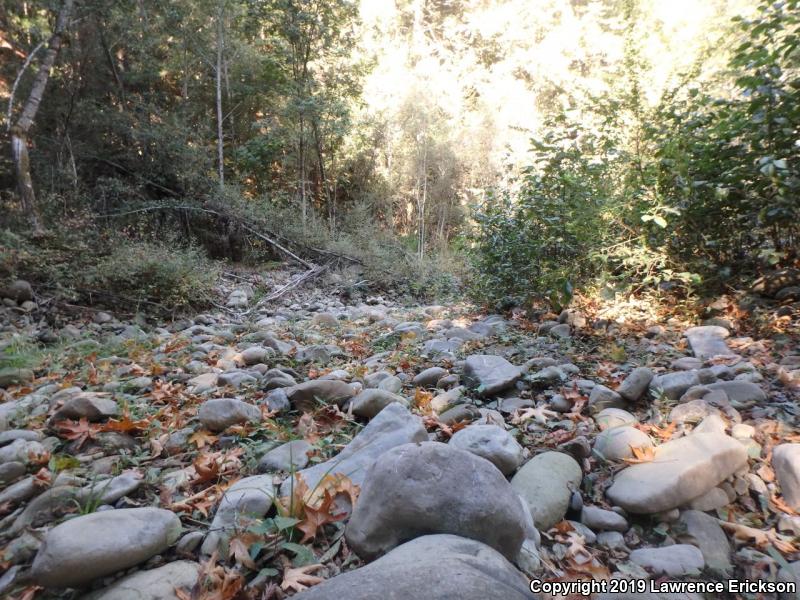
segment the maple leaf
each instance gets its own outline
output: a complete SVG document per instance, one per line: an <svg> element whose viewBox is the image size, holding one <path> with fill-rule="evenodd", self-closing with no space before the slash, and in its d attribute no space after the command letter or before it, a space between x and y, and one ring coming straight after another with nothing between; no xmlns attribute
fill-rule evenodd
<svg viewBox="0 0 800 600"><path fill-rule="evenodd" d="M623 461L630 464L634 464L652 462L655 458L654 448L645 446L641 447L629 446L634 456L631 458L624 458Z"/></svg>
<svg viewBox="0 0 800 600"><path fill-rule="evenodd" d="M59 422L54 426L62 437L69 440L75 440L77 443L77 449L81 449L86 442L91 439L96 439L96 435L101 429L101 425L90 424L87 418L84 417L77 421L67 419Z"/></svg>
<svg viewBox="0 0 800 600"><path fill-rule="evenodd" d="M520 424L528 420L533 419L538 423L546 426L548 418L558 416L558 413L543 406L540 406L535 408L529 408L515 411L512 420L512 424Z"/></svg>
<svg viewBox="0 0 800 600"><path fill-rule="evenodd" d="M192 434L189 438L189 442L195 444L198 449L202 449L207 445L212 445L218 441L217 437L206 430L198 430Z"/></svg>
<svg viewBox="0 0 800 600"><path fill-rule="evenodd" d="M335 496L326 490L322 501L316 506L306 505L304 509L304 519L297 525L297 529L301 531L304 535L300 542L301 544L316 538L318 529L327 524L343 520L348 516L347 513L334 514L335 504Z"/></svg>
<svg viewBox="0 0 800 600"><path fill-rule="evenodd" d="M322 564L314 564L293 568L286 568L284 572L283 580L280 587L285 591L292 590L299 592L306 589L311 586L316 585L324 581L324 579L310 574L324 567Z"/></svg>
<svg viewBox="0 0 800 600"><path fill-rule="evenodd" d="M122 433L142 433L149 427L150 421L145 419L139 420L132 420L129 409L126 407L123 412L121 419L111 419L101 427L101 431L110 431Z"/></svg>
<svg viewBox="0 0 800 600"><path fill-rule="evenodd" d="M161 403L165 403L178 397L182 389L181 385L171 382L166 382L162 380L156 380L153 384L153 388L150 394L154 401Z"/></svg>

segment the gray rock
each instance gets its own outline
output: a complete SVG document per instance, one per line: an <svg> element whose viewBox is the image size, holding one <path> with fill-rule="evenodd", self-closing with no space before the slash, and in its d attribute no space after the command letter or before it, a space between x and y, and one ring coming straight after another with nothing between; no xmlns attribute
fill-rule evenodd
<svg viewBox="0 0 800 600"><path fill-rule="evenodd" d="M0 368L0 388L6 388L15 385L21 385L33 381L35 377L34 372L30 369L11 367Z"/></svg>
<svg viewBox="0 0 800 600"><path fill-rule="evenodd" d="M373 600L377 598L415 600L531 600L526 578L500 554L490 547L477 541L453 535L428 535L419 537L396 548L383 557L361 568L341 574L293 597L299 600Z"/></svg>
<svg viewBox="0 0 800 600"><path fill-rule="evenodd" d="M693 499L686 504L689 509L701 511L713 511L724 507L730 503L728 495L719 487L714 487L700 496Z"/></svg>
<svg viewBox="0 0 800 600"><path fill-rule="evenodd" d="M309 412L327 404L335 404L341 407L345 402L354 396L354 389L344 382L336 380L321 380L317 379L299 384L285 389L286 395L295 409L305 412Z"/></svg>
<svg viewBox="0 0 800 600"><path fill-rule="evenodd" d="M511 475L518 467L522 460L523 450L519 443L504 429L494 424L473 424L455 433L449 442L450 446L470 452L488 460L493 464L505 475Z"/></svg>
<svg viewBox="0 0 800 600"><path fill-rule="evenodd" d="M284 388L278 388L269 391L264 400L265 403L269 410L275 412L283 412L287 411L291 408L291 404Z"/></svg>
<svg viewBox="0 0 800 600"><path fill-rule="evenodd" d="M671 362L671 368L683 371L687 371L698 370L703 368L703 361L697 358L693 357L682 357Z"/></svg>
<svg viewBox="0 0 800 600"><path fill-rule="evenodd" d="M230 532L236 529L240 519L257 518L263 517L273 505L275 494L272 475L257 475L241 479L227 489L217 509L209 529L209 533L202 546L202 553L208 555L213 553Z"/></svg>
<svg viewBox="0 0 800 600"><path fill-rule="evenodd" d="M25 475L27 471L26 466L24 463L16 461L11 461L0 464L0 485L5 485Z"/></svg>
<svg viewBox="0 0 800 600"><path fill-rule="evenodd" d="M257 406L232 398L219 398L205 401L198 409L198 417L203 426L214 432L222 431L233 425L261 421L261 411Z"/></svg>
<svg viewBox="0 0 800 600"><path fill-rule="evenodd" d="M694 510L688 510L681 513L678 523L671 528L676 531L675 539L680 543L693 545L699 548L704 558L707 567L721 574L727 574L733 566L730 561L731 545L726 535L715 518L703 512Z"/></svg>
<svg viewBox="0 0 800 600"><path fill-rule="evenodd" d="M327 461L302 470L298 473L312 490L325 475L340 473L347 476L358 485L362 485L367 470L382 454L394 447L412 442L428 441L428 434L419 417L411 414L406 408L397 403L392 403L384 409L336 456ZM293 485L291 481L285 481L281 487L281 496L288 496Z"/></svg>
<svg viewBox="0 0 800 600"><path fill-rule="evenodd" d="M634 456L632 448L652 448L654 445L650 437L642 431L631 426L622 426L604 430L596 437L595 441L594 450L608 460L620 461Z"/></svg>
<svg viewBox="0 0 800 600"><path fill-rule="evenodd" d="M473 355L466 358L463 374L463 380L468 387L476 389L478 394L485 397L494 395L513 386L522 374L519 368L513 365L500 356L490 355Z"/></svg>
<svg viewBox="0 0 800 600"><path fill-rule="evenodd" d="M636 402L642 397L647 390L654 376L653 371L646 367L640 367L635 369L631 372L617 389L617 393L629 402Z"/></svg>
<svg viewBox="0 0 800 600"><path fill-rule="evenodd" d="M516 557L525 538L524 512L517 495L499 471L486 460L469 453L438 442L424 442L420 444L408 444L391 449L380 457L369 470L345 534L349 546L363 559L374 559L408 540L427 534L448 533L477 540L494 548L510 560Z"/></svg>
<svg viewBox="0 0 800 600"><path fill-rule="evenodd" d="M634 550L630 555L631 561L646 569L655 575L664 575L675 577L690 575L698 575L706 565L701 551L694 546L686 544L676 544L659 548L645 548Z"/></svg>
<svg viewBox="0 0 800 600"><path fill-rule="evenodd" d="M581 522L588 527L595 531L611 531L626 532L629 526L627 520L622 516L614 511L602 509L594 506L584 506L581 513Z"/></svg>
<svg viewBox="0 0 800 600"><path fill-rule="evenodd" d="M703 433L712 433L724 435L726 432L727 426L720 416L712 414L704 418L694 429L692 433L702 434Z"/></svg>
<svg viewBox="0 0 800 600"><path fill-rule="evenodd" d="M34 296L33 290L29 282L22 280L14 280L2 292L2 298L9 298L21 304L24 302L33 300Z"/></svg>
<svg viewBox="0 0 800 600"><path fill-rule="evenodd" d="M241 352L241 358L245 365L250 366L260 364L264 364L268 359L273 357L276 355L276 351L271 348L267 348L259 346L253 346L246 349Z"/></svg>
<svg viewBox="0 0 800 600"><path fill-rule="evenodd" d="M21 463L26 464L38 462L43 458L46 460L47 454L47 450L39 441L30 441L19 439L11 443L0 448L0 464L7 463Z"/></svg>
<svg viewBox="0 0 800 600"><path fill-rule="evenodd" d="M722 390L727 395L733 407L739 409L746 408L766 402L767 398L765 392L757 385L748 381L735 380L733 381L721 381L709 384L705 386L712 391Z"/></svg>
<svg viewBox="0 0 800 600"><path fill-rule="evenodd" d="M394 394L399 393L402 389L403 385L402 381L398 377L391 375L378 383L378 389Z"/></svg>
<svg viewBox="0 0 800 600"><path fill-rule="evenodd" d="M734 356L724 340L731 334L726 328L714 325L706 325L687 329L684 334L687 338L693 353L698 359L705 360L718 356Z"/></svg>
<svg viewBox="0 0 800 600"><path fill-rule="evenodd" d="M747 452L741 443L727 436L714 434L694 434L690 436L667 442L656 448L654 461L632 465L617 474L613 484L606 492L606 496L617 505L632 513L649 514L665 511L681 506L693 499L699 497L747 464Z"/></svg>
<svg viewBox="0 0 800 600"><path fill-rule="evenodd" d="M296 353L295 358L301 362L313 362L323 364L327 364L335 357L343 355L342 351L338 346L332 345L312 345L302 349Z"/></svg>
<svg viewBox="0 0 800 600"><path fill-rule="evenodd" d="M571 336L571 329L570 325L566 323L562 323L554 326L546 333L551 337L559 339L569 339Z"/></svg>
<svg viewBox="0 0 800 600"><path fill-rule="evenodd" d="M83 585L99 577L103 577L138 564L165 550L179 538L181 530L180 520L172 511L154 508L133 508L98 512L70 519L48 531L31 567L31 577L34 582L45 587L74 587Z"/></svg>
<svg viewBox="0 0 800 600"><path fill-rule="evenodd" d="M228 371L219 375L217 382L219 386L230 386L236 389L238 389L244 386L253 386L258 382L258 378L246 371L235 369L234 370Z"/></svg>
<svg viewBox="0 0 800 600"><path fill-rule="evenodd" d="M311 444L304 440L294 440L283 444L269 451L259 461L258 466L259 472L278 471L295 471L305 468L308 463L308 459L307 452L314 448Z"/></svg>
<svg viewBox="0 0 800 600"><path fill-rule="evenodd" d="M439 367L431 367L424 370L414 377L412 382L415 386L426 387L434 387L440 379L448 374L446 369Z"/></svg>
<svg viewBox="0 0 800 600"><path fill-rule="evenodd" d="M777 575L777 581L785 583L795 583L796 589L800 589L800 561L794 561L781 568ZM788 593L788 592L780 595L781 600L797 600L797 593Z"/></svg>
<svg viewBox="0 0 800 600"><path fill-rule="evenodd" d="M615 531L608 531L597 534L596 538L597 544L610 550L626 550L626 545L624 537L622 533Z"/></svg>
<svg viewBox="0 0 800 600"><path fill-rule="evenodd" d="M510 481L512 486L528 505L537 529L546 531L563 519L568 507L572 491L579 488L583 476L581 468L573 458L560 452L546 452L536 456L525 464Z"/></svg>
<svg viewBox="0 0 800 600"><path fill-rule="evenodd" d="M51 418L51 422L55 422L66 419L72 419L77 420L81 418L85 418L91 422L101 421L108 418L117 416L120 412L116 402L105 393L85 392L81 392L66 399L60 408L58 408Z"/></svg>
<svg viewBox="0 0 800 600"><path fill-rule="evenodd" d="M785 502L794 509L800 509L800 444L796 443L785 443L777 446L773 449L772 456L772 464L780 486L781 493Z"/></svg>
<svg viewBox="0 0 800 600"><path fill-rule="evenodd" d="M650 385L651 391L656 395L662 393L669 399L676 400L680 398L688 389L701 383L700 379L698 375L698 371L693 370L689 371L680 371L661 375L654 377Z"/></svg>
<svg viewBox="0 0 800 600"><path fill-rule="evenodd" d="M188 591L197 581L200 564L190 561L175 561L154 569L138 572L125 577L105 588L84 596L79 600L179 600L174 588L182 588Z"/></svg>
<svg viewBox="0 0 800 600"><path fill-rule="evenodd" d="M395 403L408 407L408 401L403 397L391 392L385 391L382 389L374 388L364 390L352 399L351 404L353 414L362 417L370 419L374 417L390 404Z"/></svg>
<svg viewBox="0 0 800 600"><path fill-rule="evenodd" d="M529 384L536 389L543 389L555 386L563 383L567 378L566 373L560 368L556 366L548 366L530 375L526 378Z"/></svg>
<svg viewBox="0 0 800 600"><path fill-rule="evenodd" d="M636 417L627 411L617 408L607 408L597 413L594 417L595 422L601 431L627 425L632 425L637 422Z"/></svg>
<svg viewBox="0 0 800 600"><path fill-rule="evenodd" d="M590 394L588 405L589 409L592 413L599 412L608 408L624 408L628 403L615 391L603 385L597 384L593 388Z"/></svg>

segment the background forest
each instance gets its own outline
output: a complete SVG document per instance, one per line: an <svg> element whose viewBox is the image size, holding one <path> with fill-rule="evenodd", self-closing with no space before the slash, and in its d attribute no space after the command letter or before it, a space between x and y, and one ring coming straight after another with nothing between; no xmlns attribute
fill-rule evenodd
<svg viewBox="0 0 800 600"><path fill-rule="evenodd" d="M558 309L576 288L683 294L751 283L765 271L797 263L800 214L800 3L729 0L364 0L0 0L0 100L3 106L0 171L0 277L22 277L76 299L103 293L178 306L201 303L212 287L216 259L263 264L291 254L299 260L357 265L360 280L432 297L466 288L478 301L501 309L545 299Z"/></svg>

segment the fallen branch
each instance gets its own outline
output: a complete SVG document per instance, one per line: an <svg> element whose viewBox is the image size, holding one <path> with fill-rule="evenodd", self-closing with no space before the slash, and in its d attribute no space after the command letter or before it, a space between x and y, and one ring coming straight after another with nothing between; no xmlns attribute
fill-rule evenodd
<svg viewBox="0 0 800 600"><path fill-rule="evenodd" d="M159 211L160 210L179 210L199 212L214 215L218 217L230 219L236 222L244 229L253 235L265 241L295 261L301 264L310 270L314 269L314 265L301 258L280 244L275 240L261 233L248 225L239 217L210 209L192 206L180 205L159 205L115 213L109 213L98 216L103 218L120 217L138 213Z"/></svg>
<svg viewBox="0 0 800 600"><path fill-rule="evenodd" d="M271 294L263 298L251 308L244 312L239 314L240 317L245 316L267 303L275 300L281 297L291 290L297 288L302 284L316 277L328 269L328 264L320 266L316 266L280 288Z"/></svg>

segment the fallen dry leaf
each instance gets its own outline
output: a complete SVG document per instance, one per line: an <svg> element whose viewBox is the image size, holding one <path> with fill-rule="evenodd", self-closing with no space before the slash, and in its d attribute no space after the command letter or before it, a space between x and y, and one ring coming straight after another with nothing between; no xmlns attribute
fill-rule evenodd
<svg viewBox="0 0 800 600"><path fill-rule="evenodd" d="M293 568L287 568L284 572L283 580L280 587L285 591L290 590L298 592L306 589L311 586L316 585L324 581L324 579L310 574L324 567L322 564L314 564Z"/></svg>

